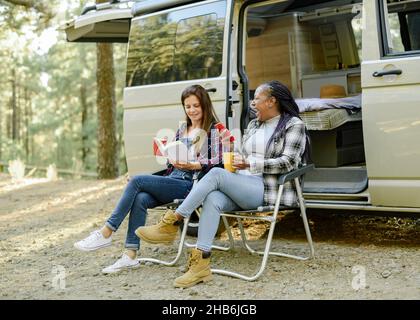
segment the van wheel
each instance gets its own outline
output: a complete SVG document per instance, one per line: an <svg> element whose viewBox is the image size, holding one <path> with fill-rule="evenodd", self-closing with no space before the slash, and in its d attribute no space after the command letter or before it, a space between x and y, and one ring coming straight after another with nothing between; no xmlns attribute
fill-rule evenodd
<svg viewBox="0 0 420 320"><path fill-rule="evenodd" d="M189 236L193 237L197 237L198 235L199 218L195 212L191 215L190 219L186 234ZM182 233L183 226L184 224L182 220L179 227Z"/></svg>
<svg viewBox="0 0 420 320"><path fill-rule="evenodd" d="M199 222L199 218L195 212L191 215L191 216L190 220L186 234L189 236L193 237L197 237L198 235ZM220 236L221 233L225 231L225 226L221 219L219 225L216 235L216 236ZM228 217L227 219L230 226L234 226L236 223L236 219L234 218ZM181 221L180 225L180 229L182 233L183 225L183 221Z"/></svg>

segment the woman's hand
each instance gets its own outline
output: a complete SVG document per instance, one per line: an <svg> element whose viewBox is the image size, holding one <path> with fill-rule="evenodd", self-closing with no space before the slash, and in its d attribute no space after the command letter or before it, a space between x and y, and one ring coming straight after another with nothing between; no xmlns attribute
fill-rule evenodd
<svg viewBox="0 0 420 320"><path fill-rule="evenodd" d="M228 144L232 142L231 138L232 136L229 130L225 128L219 132L219 136L222 144Z"/></svg>
<svg viewBox="0 0 420 320"><path fill-rule="evenodd" d="M237 153L234 154L233 165L232 163L233 168L238 169L236 170L241 170L248 169L250 166L249 162L244 157Z"/></svg>
<svg viewBox="0 0 420 320"><path fill-rule="evenodd" d="M188 163L182 162L171 162L172 165L176 168L180 170L188 170L192 171L197 170L201 170L201 164L198 162L192 162Z"/></svg>

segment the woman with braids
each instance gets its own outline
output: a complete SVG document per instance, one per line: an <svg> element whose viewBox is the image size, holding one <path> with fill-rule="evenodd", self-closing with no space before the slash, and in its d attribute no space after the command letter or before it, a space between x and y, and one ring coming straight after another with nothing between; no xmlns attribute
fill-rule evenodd
<svg viewBox="0 0 420 320"><path fill-rule="evenodd" d="M250 122L243 138L242 149L242 155L235 154L233 165L237 172L233 173L221 168L214 168L195 186L184 201L175 211L168 210L163 221L156 225L138 228L135 233L145 241L152 243L163 243L169 233L176 237L178 229L177 223L187 216L202 204L203 206L200 216L197 246L191 250L188 269L186 273L175 280L174 285L178 287L189 287L198 283L211 280L210 255L213 240L217 231L222 211L229 211L254 209L263 205L274 205L278 188L278 176L290 172L309 160L310 145L304 122L299 118L299 110L290 92L286 86L277 81L270 81L259 86L255 93L255 97L251 104L256 113L257 118ZM284 187L281 205L294 206L297 202L297 193L293 182L287 182Z"/></svg>

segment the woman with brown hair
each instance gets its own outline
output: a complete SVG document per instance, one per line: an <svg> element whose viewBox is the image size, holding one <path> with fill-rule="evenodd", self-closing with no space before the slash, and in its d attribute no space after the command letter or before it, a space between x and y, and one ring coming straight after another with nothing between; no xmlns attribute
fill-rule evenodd
<svg viewBox="0 0 420 320"><path fill-rule="evenodd" d="M214 125L219 122L208 94L204 88L198 85L194 85L187 88L182 92L181 100L186 116L186 120L177 131L175 139L185 144L188 150L195 157L192 161L181 163L177 161L167 163L167 168L165 176L153 175L137 175L130 180L121 197L116 207L102 228L93 232L86 238L73 244L76 248L82 251L93 251L111 245L113 233L117 231L124 219L129 213L128 229L125 244L126 252L112 265L101 270L105 273L114 273L125 269L137 267L139 263L136 258L141 242L134 232L138 228L145 225L147 209L171 202L175 199L185 198L192 188L194 173L206 174L212 167L221 165L222 159L221 144L214 145L214 141L219 141L215 137L218 133Z"/></svg>

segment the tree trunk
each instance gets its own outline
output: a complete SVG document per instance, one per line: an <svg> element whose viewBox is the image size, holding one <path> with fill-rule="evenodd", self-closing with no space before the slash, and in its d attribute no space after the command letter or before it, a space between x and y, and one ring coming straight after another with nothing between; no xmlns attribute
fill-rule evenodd
<svg viewBox="0 0 420 320"><path fill-rule="evenodd" d="M21 121L21 88L18 84L18 81L16 81L17 85L16 86L16 94L17 92L16 101L16 139L18 143L19 144L20 144L22 140L21 139L22 135L21 132L22 128Z"/></svg>
<svg viewBox="0 0 420 320"><path fill-rule="evenodd" d="M12 98L11 102L12 116L12 140L15 141L17 137L17 108L16 89L16 71L17 70L13 69L12 74Z"/></svg>
<svg viewBox="0 0 420 320"><path fill-rule="evenodd" d="M116 133L116 113L115 90L115 79L113 61L113 48L111 44L97 44L97 103L98 125L98 179L114 178L118 176L118 168L117 163L118 155Z"/></svg>
<svg viewBox="0 0 420 320"><path fill-rule="evenodd" d="M32 121L31 120L31 113L32 115L31 108L31 102L29 98L28 88L26 87L25 86L24 93L24 119L25 125L24 138L24 145L26 158L26 162L29 163L30 161L30 141L29 130L29 126Z"/></svg>
<svg viewBox="0 0 420 320"><path fill-rule="evenodd" d="M81 129L82 127L82 149L81 147L82 155L82 159L83 167L85 170L87 166L86 161L87 155L89 151L89 149L87 146L88 138L87 127L88 117L88 113L87 92L86 83L83 79L81 84L80 91L80 99L82 110Z"/></svg>
<svg viewBox="0 0 420 320"><path fill-rule="evenodd" d="M12 107L13 101L12 103L12 98L10 98L8 106L8 110L6 114L6 136L10 141L12 138Z"/></svg>
<svg viewBox="0 0 420 320"><path fill-rule="evenodd" d="M2 105L0 105L0 160L2 160L2 147L3 141L2 143L3 135L3 128L2 124L3 120ZM2 172L1 165L0 166L0 172Z"/></svg>

